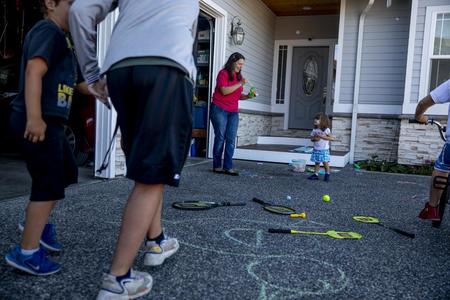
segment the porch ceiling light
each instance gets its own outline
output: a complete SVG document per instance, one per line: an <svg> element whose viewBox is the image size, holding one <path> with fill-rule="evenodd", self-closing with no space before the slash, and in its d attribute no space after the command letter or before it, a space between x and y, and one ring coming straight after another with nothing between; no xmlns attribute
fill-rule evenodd
<svg viewBox="0 0 450 300"><path fill-rule="evenodd" d="M241 21L237 16L233 17L231 24L231 29L230 33L234 44L237 45L242 45L244 40L245 34L244 30L241 26ZM236 23L235 20L235 19L237 19Z"/></svg>

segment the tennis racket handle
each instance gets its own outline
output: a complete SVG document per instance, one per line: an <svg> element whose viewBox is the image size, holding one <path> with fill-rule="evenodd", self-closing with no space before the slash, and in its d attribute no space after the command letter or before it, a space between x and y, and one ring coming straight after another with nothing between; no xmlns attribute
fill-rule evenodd
<svg viewBox="0 0 450 300"><path fill-rule="evenodd" d="M290 214L290 217L293 218L299 218L306 219L306 213L304 212L302 213L298 213Z"/></svg>
<svg viewBox="0 0 450 300"><path fill-rule="evenodd" d="M410 238L415 238L415 234L411 233L395 228L391 228L391 229L400 234L406 236Z"/></svg>
<svg viewBox="0 0 450 300"><path fill-rule="evenodd" d="M272 233L285 233L289 234L292 233L290 229L275 229L271 228L267 230L269 231L267 232Z"/></svg>
<svg viewBox="0 0 450 300"><path fill-rule="evenodd" d="M266 203L262 200L255 197L252 199L255 203L256 202L260 204L265 205Z"/></svg>

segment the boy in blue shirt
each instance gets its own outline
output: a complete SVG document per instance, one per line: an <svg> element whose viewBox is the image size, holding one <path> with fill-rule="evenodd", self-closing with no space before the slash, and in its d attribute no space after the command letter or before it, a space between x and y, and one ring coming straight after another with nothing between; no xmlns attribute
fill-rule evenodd
<svg viewBox="0 0 450 300"><path fill-rule="evenodd" d="M21 243L8 253L5 258L8 265L34 275L48 275L60 271L60 265L48 259L44 248L51 251L60 251L61 247L56 240L54 226L46 223L57 201L65 197L64 190L68 185L77 182L78 170L69 144L64 133L64 124L68 120L74 89L77 85L81 92L87 92L86 84L79 84L82 79L78 74L76 58L68 34L68 13L73 0L40 0L46 18L37 23L27 35L24 42L21 66L19 94L12 104L12 112L10 122L12 132L20 144L32 182L30 201L27 207Z"/></svg>

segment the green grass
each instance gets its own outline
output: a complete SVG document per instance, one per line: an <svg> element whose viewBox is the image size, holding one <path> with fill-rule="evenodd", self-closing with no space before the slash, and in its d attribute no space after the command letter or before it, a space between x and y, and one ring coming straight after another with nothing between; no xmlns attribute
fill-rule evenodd
<svg viewBox="0 0 450 300"><path fill-rule="evenodd" d="M411 174L422 175L431 175L433 171L434 166L434 162L430 162L423 165L406 165L400 164L393 162L389 162L385 160L380 160L377 156L373 156L371 159L357 162L354 166L356 170L360 168L370 171L375 171L393 173Z"/></svg>

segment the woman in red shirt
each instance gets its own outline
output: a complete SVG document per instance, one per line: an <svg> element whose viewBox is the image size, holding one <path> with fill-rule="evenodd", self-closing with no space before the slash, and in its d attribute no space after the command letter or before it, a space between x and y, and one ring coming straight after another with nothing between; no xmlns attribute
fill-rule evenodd
<svg viewBox="0 0 450 300"><path fill-rule="evenodd" d="M231 55L224 67L219 73L217 77L217 81L213 97L210 114L215 136L213 150L213 170L214 172L237 176L239 174L233 168L232 158L234 153L235 143L237 132L239 119L238 110L238 101L249 99L249 95L242 94L243 90L243 86L246 82L241 73L241 70L245 62L244 56L237 52ZM224 158L222 166L222 154L225 148Z"/></svg>

